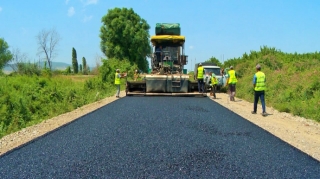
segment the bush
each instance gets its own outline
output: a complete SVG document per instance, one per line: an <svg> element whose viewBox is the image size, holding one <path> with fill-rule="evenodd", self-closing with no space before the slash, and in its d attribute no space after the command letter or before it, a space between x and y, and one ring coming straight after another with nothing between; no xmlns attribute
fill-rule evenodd
<svg viewBox="0 0 320 179"><path fill-rule="evenodd" d="M319 67L320 59L320 54L318 53L296 54L298 53L290 54L284 53L274 48L262 47L264 48L260 48L260 52L251 51L251 54L247 55L246 53L240 58L231 59L224 62L223 66L228 66L233 65L239 76L237 87L237 97L244 99L248 101L252 101L253 97L252 77L255 72L255 65L259 62L262 66L262 70L266 75L267 80L266 101L266 106L272 106L280 112L285 112L319 121L320 114L317 108L320 104L320 65Z"/></svg>
<svg viewBox="0 0 320 179"><path fill-rule="evenodd" d="M132 64L127 60L110 59L106 60L106 59L101 61L104 63L100 66L99 70L100 76L103 82L111 83L113 84L114 82L116 69L120 69L121 74L122 73L125 72L128 74L128 78L131 79L133 79L133 75L135 70L138 69L137 65L133 64Z"/></svg>
<svg viewBox="0 0 320 179"><path fill-rule="evenodd" d="M0 138L3 136L11 133L31 125L36 124L42 121L50 118L70 111L87 104L91 103L109 96L113 95L115 90L114 86L107 83L102 82L101 78L95 77L88 78L87 80L73 80L72 76L56 76L48 77L19 75L12 76L8 76L0 78Z"/></svg>

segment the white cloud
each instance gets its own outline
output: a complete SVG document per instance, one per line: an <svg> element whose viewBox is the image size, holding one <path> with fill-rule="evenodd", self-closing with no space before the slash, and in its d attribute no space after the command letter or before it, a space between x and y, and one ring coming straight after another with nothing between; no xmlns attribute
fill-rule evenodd
<svg viewBox="0 0 320 179"><path fill-rule="evenodd" d="M98 0L82 0L82 2L83 2L85 6L93 4L97 4L98 2Z"/></svg>
<svg viewBox="0 0 320 179"><path fill-rule="evenodd" d="M93 18L92 14L91 16L85 16L83 20L83 22L87 22L91 20Z"/></svg>
<svg viewBox="0 0 320 179"><path fill-rule="evenodd" d="M70 0L66 0L65 3L68 4Z"/></svg>
<svg viewBox="0 0 320 179"><path fill-rule="evenodd" d="M68 16L73 16L75 14L75 10L74 7L70 7L68 10Z"/></svg>
<svg viewBox="0 0 320 179"><path fill-rule="evenodd" d="M0 13L2 11L2 7L0 7Z"/></svg>
<svg viewBox="0 0 320 179"><path fill-rule="evenodd" d="M193 49L195 47L193 46L189 46L189 49Z"/></svg>

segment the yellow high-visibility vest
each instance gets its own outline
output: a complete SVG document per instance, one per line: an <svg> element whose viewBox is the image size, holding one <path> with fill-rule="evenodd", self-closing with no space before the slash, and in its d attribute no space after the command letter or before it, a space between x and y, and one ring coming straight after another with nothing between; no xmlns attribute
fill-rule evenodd
<svg viewBox="0 0 320 179"><path fill-rule="evenodd" d="M120 80L119 73L115 73L115 84L120 84L121 83Z"/></svg>
<svg viewBox="0 0 320 179"><path fill-rule="evenodd" d="M204 69L201 65L199 68L198 66L197 78L199 79L203 79L204 77L204 72L203 74Z"/></svg>
<svg viewBox="0 0 320 179"><path fill-rule="evenodd" d="M266 90L265 78L265 74L263 72L259 71L256 73L256 78L257 78L256 82L255 91L262 91Z"/></svg>
<svg viewBox="0 0 320 179"><path fill-rule="evenodd" d="M218 79L217 81L216 77L211 77L211 84L214 85L218 83Z"/></svg>
<svg viewBox="0 0 320 179"><path fill-rule="evenodd" d="M236 84L237 83L237 79L235 75L235 71L234 70L230 70L228 71L229 77L228 85L229 84Z"/></svg>

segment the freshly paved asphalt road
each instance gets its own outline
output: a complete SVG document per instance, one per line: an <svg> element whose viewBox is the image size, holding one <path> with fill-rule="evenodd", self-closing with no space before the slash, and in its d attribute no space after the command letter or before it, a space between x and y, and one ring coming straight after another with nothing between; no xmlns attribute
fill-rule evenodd
<svg viewBox="0 0 320 179"><path fill-rule="evenodd" d="M207 98L179 97L125 97L114 102L73 122L8 153L0 158L0 178L128 178L274 178L320 178L320 163L312 158L274 136Z"/></svg>

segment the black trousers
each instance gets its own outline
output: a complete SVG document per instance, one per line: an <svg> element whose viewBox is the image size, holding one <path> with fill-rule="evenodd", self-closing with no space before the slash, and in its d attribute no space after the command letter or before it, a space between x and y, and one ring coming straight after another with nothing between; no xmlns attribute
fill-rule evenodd
<svg viewBox="0 0 320 179"><path fill-rule="evenodd" d="M254 96L254 112L257 112L257 105L260 97L260 99L262 107L262 112L266 112L265 99L265 91L255 91Z"/></svg>

